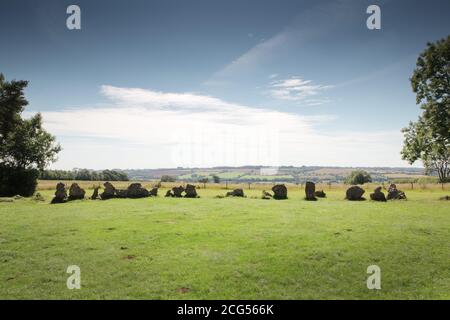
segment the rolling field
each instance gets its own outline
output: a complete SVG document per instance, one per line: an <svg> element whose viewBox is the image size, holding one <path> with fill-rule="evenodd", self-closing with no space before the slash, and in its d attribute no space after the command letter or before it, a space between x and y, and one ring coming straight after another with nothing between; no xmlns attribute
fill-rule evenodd
<svg viewBox="0 0 450 320"><path fill-rule="evenodd" d="M385 203L344 201L344 190L326 190L328 198L313 202L303 201L304 192L298 188L289 189L289 199L282 201L258 199L262 190L245 190L247 198L214 198L226 190L199 189L200 199L186 199L164 198L165 190L161 189L157 198L133 199L115 199L104 201L85 200L55 205L48 204L54 191L41 189L46 202L24 199L0 203L0 299L345 299L450 299L450 209L448 201L436 200L450 192L439 190L407 190L408 201L396 201ZM368 290L366 285L368 265L378 265L381 269L381 290ZM69 290L66 286L68 265L78 265L81 270L81 290Z"/></svg>

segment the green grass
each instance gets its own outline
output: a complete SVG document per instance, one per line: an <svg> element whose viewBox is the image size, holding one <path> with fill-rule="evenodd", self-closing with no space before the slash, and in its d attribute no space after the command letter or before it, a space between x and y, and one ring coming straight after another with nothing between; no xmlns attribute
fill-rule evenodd
<svg viewBox="0 0 450 320"><path fill-rule="evenodd" d="M409 200L384 203L343 201L343 191L332 191L328 198L315 202L304 201L302 191L290 192L286 201L229 198L219 199L213 198L221 190L200 190L201 199L150 198L135 200L117 199L105 201L78 201L56 205L24 199L12 203L0 202L0 299L295 299L450 299L450 212L448 202L436 200L445 193L437 191L408 191ZM368 290L366 286L366 268L373 264L380 266L382 275L382 290ZM68 265L78 265L81 269L81 290L67 290L66 285ZM43 195L50 201L52 192L43 190ZM249 196L259 196L261 191L253 190Z"/></svg>

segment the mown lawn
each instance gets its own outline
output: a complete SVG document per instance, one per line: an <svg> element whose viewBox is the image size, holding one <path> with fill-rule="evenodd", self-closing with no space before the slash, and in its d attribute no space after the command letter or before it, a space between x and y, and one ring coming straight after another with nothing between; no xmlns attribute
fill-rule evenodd
<svg viewBox="0 0 450 320"><path fill-rule="evenodd" d="M42 192L47 202L38 202L28 199L17 200L13 203L0 202L0 298L5 299L343 299L450 299L450 209L448 202L436 200L446 192L432 191L408 191L409 200L385 203L363 202L350 202L343 200L343 191L333 191L316 203L304 201L302 191L289 191L289 200L282 201L254 199L249 196L260 196L261 190L251 191L247 199L214 198L221 190L200 190L201 199L148 198L136 200L80 201L50 206L51 191ZM366 268L374 264L380 266L382 277L381 290L368 290L366 286ZM81 269L81 290L69 290L66 286L68 265L78 265Z"/></svg>

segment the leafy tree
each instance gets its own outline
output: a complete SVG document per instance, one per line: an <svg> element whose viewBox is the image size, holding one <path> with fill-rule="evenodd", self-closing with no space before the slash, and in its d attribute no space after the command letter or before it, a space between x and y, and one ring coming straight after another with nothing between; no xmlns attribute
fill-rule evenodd
<svg viewBox="0 0 450 320"><path fill-rule="evenodd" d="M176 180L176 178L172 176L168 175L163 175L161 178L161 182L175 182Z"/></svg>
<svg viewBox="0 0 450 320"><path fill-rule="evenodd" d="M220 184L220 177L216 175L214 175L212 176L214 183L218 184L219 182Z"/></svg>
<svg viewBox="0 0 450 320"><path fill-rule="evenodd" d="M370 174L363 170L355 170L357 171L352 171L345 181L346 184L354 184L354 185L367 183L372 182L372 178L371 178Z"/></svg>
<svg viewBox="0 0 450 320"><path fill-rule="evenodd" d="M209 179L207 177L203 177L199 179L198 178L198 182L203 183L203 187L206 188L206 183L208 183Z"/></svg>
<svg viewBox="0 0 450 320"><path fill-rule="evenodd" d="M448 181L450 173L450 35L445 39L440 40L435 43L428 43L426 49L419 57L417 61L416 67L410 80L414 93L416 93L416 103L421 105L423 112L419 117L417 122L410 122L409 126L403 129L404 139L404 145L401 152L402 158L412 164L418 160L421 160L428 173L437 173L441 183Z"/></svg>
<svg viewBox="0 0 450 320"><path fill-rule="evenodd" d="M60 145L55 143L55 138L43 129L42 124L42 117L39 113L28 119L22 119L21 114L28 103L24 96L24 90L28 83L27 81L14 81L7 82L2 74L0 74L0 169L1 173L0 188L0 195L10 195L15 193L27 196L33 194L36 184L36 180L39 174L47 165L56 160L56 155L61 149Z"/></svg>

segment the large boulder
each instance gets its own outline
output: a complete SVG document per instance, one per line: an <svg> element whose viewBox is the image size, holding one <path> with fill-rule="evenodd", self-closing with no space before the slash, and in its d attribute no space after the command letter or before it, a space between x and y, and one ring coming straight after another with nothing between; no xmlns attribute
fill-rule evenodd
<svg viewBox="0 0 450 320"><path fill-rule="evenodd" d="M150 190L149 195L152 196L157 196L158 191L158 187L154 187Z"/></svg>
<svg viewBox="0 0 450 320"><path fill-rule="evenodd" d="M127 190L127 197L130 198L140 198L149 197L150 195L149 191L143 187L142 187L141 183L134 183L130 184Z"/></svg>
<svg viewBox="0 0 450 320"><path fill-rule="evenodd" d="M80 187L77 183L72 183L72 184L69 189L69 195L68 199L71 200L79 200L84 199L85 194L85 190Z"/></svg>
<svg viewBox="0 0 450 320"><path fill-rule="evenodd" d="M177 197L179 198L183 197L182 193L185 191L183 187L181 186L177 187L173 187L172 190L172 195L173 197Z"/></svg>
<svg viewBox="0 0 450 320"><path fill-rule="evenodd" d="M274 199L279 200L287 199L287 189L285 185L283 184L279 184L281 185L276 185L273 187L272 188L273 193L274 191L273 197Z"/></svg>
<svg viewBox="0 0 450 320"><path fill-rule="evenodd" d="M67 201L67 193L66 191L65 184L60 182L56 186L56 190L54 195L55 195L51 202L52 204L59 203L63 203Z"/></svg>
<svg viewBox="0 0 450 320"><path fill-rule="evenodd" d="M305 199L309 201L316 201L317 199L315 195L315 183L308 181L305 185Z"/></svg>
<svg viewBox="0 0 450 320"><path fill-rule="evenodd" d="M172 190L167 190L167 193L166 191L165 197L173 197L174 195Z"/></svg>
<svg viewBox="0 0 450 320"><path fill-rule="evenodd" d="M128 190L126 189L116 189L116 194L114 195L118 198L128 198Z"/></svg>
<svg viewBox="0 0 450 320"><path fill-rule="evenodd" d="M326 198L326 193L322 190L318 190L320 191L315 191L315 196L319 198Z"/></svg>
<svg viewBox="0 0 450 320"><path fill-rule="evenodd" d="M116 195L116 190L114 186L109 182L105 182L104 185L104 190L102 194L101 195L101 199L104 200L110 199L115 197Z"/></svg>
<svg viewBox="0 0 450 320"><path fill-rule="evenodd" d="M99 192L98 192L100 187L98 186L94 186L94 190L92 196L91 195L90 199L93 200L99 199Z"/></svg>
<svg viewBox="0 0 450 320"><path fill-rule="evenodd" d="M382 187L377 187L374 191L374 193L371 193L370 196L371 200L376 201L385 202L387 201L384 193L381 191Z"/></svg>
<svg viewBox="0 0 450 320"><path fill-rule="evenodd" d="M234 191L227 192L226 196L228 197L232 196L230 197L244 197L244 193L243 189L239 188L237 189L232 190Z"/></svg>
<svg viewBox="0 0 450 320"><path fill-rule="evenodd" d="M406 194L402 191L397 189L396 185L395 184L391 184L388 189L387 201L388 200L406 200Z"/></svg>
<svg viewBox="0 0 450 320"><path fill-rule="evenodd" d="M366 199L361 196L365 193L365 190L358 186L353 186L346 190L346 199L352 201L359 201L364 200Z"/></svg>
<svg viewBox="0 0 450 320"><path fill-rule="evenodd" d="M188 198L197 198L199 197L196 191L196 187L194 185L188 184L187 184L185 190L185 197Z"/></svg>

